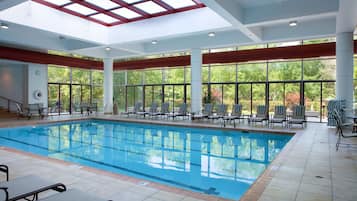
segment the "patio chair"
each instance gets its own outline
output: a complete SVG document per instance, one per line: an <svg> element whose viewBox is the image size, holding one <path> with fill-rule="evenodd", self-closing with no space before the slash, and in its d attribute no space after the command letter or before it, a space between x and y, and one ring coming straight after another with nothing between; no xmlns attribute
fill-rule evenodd
<svg viewBox="0 0 357 201"><path fill-rule="evenodd" d="M21 177L8 181L0 182L0 192L2 191L5 193L0 193L0 200L11 201L19 200L23 199L27 199L31 197L31 200L38 200L38 194L49 190L53 190L59 192L61 192L66 191L66 187L64 184L60 183L54 183L46 180L34 175L31 175L27 176Z"/></svg>
<svg viewBox="0 0 357 201"><path fill-rule="evenodd" d="M162 103L161 108L159 112L149 113L150 116L165 116L169 114L170 113L169 110L169 103L165 102L167 103Z"/></svg>
<svg viewBox="0 0 357 201"><path fill-rule="evenodd" d="M291 117L288 120L288 126L291 127L293 123L294 124L301 124L303 128L304 127L306 122L305 115L305 106L301 105L295 105L293 108L293 112Z"/></svg>
<svg viewBox="0 0 357 201"><path fill-rule="evenodd" d="M187 105L186 103L182 103L179 108L179 110L176 114L176 112L169 114L168 113L168 117L172 117L174 119L176 117L180 117L178 116L184 117L188 117L187 110Z"/></svg>
<svg viewBox="0 0 357 201"><path fill-rule="evenodd" d="M206 118L210 119L219 119L224 117L225 115L226 117L227 111L227 105L225 104L220 104L217 106L217 110L216 115L211 114L211 115Z"/></svg>
<svg viewBox="0 0 357 201"><path fill-rule="evenodd" d="M135 103L133 110L134 111L129 111L121 113L121 114L126 115L129 117L130 114L136 114L136 113L141 111L142 103L140 102L136 102L138 103Z"/></svg>
<svg viewBox="0 0 357 201"><path fill-rule="evenodd" d="M157 113L158 104L154 102L153 102L150 107L149 110L150 111L140 111L135 114L138 115L142 115L145 119L145 116L150 114Z"/></svg>
<svg viewBox="0 0 357 201"><path fill-rule="evenodd" d="M258 105L257 108L257 112L255 116L250 117L248 121L250 122L248 123L252 123L261 122L263 124L264 122L268 120L268 113L267 106L265 105Z"/></svg>
<svg viewBox="0 0 357 201"><path fill-rule="evenodd" d="M33 116L32 115L28 110L26 112L21 105L20 107L20 104L16 103L17 115L18 118L23 117L25 117L29 119Z"/></svg>
<svg viewBox="0 0 357 201"><path fill-rule="evenodd" d="M272 118L270 119L269 120L269 124L273 126L275 122L276 123L281 123L283 127L286 120L286 107L282 105L277 105L279 106L275 106L274 110L274 114Z"/></svg>
<svg viewBox="0 0 357 201"><path fill-rule="evenodd" d="M224 128L225 126L227 121L228 121L232 122L233 120L234 126L235 127L236 127L235 120L245 119L244 118L243 116L242 118L242 105L240 104L234 104L232 108L232 112L231 112L230 116L224 116L223 118Z"/></svg>
<svg viewBox="0 0 357 201"><path fill-rule="evenodd" d="M352 125L352 123L344 123L343 124L342 119L339 113L335 108L332 113L332 116L336 122L336 126L338 137L336 144L336 152L338 149L340 144L342 144L341 141L342 136L344 138L346 138L357 137L357 135L345 135L343 132L343 127L346 126Z"/></svg>

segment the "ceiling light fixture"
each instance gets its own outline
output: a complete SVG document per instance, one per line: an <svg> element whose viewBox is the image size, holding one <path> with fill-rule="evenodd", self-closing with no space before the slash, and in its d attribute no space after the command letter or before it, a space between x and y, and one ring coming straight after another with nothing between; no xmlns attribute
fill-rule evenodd
<svg viewBox="0 0 357 201"><path fill-rule="evenodd" d="M155 45L159 42L157 40L153 40L151 43L154 45Z"/></svg>
<svg viewBox="0 0 357 201"><path fill-rule="evenodd" d="M290 21L289 24L290 27L293 27L298 25L298 22L296 21Z"/></svg>
<svg viewBox="0 0 357 201"><path fill-rule="evenodd" d="M7 24L3 23L1 23L0 27L3 29L9 29L9 26Z"/></svg>
<svg viewBox="0 0 357 201"><path fill-rule="evenodd" d="M211 37L215 37L216 33L215 35L215 32L212 32L208 33L208 36Z"/></svg>
<svg viewBox="0 0 357 201"><path fill-rule="evenodd" d="M106 47L105 49L106 51L110 51L112 49L110 47Z"/></svg>

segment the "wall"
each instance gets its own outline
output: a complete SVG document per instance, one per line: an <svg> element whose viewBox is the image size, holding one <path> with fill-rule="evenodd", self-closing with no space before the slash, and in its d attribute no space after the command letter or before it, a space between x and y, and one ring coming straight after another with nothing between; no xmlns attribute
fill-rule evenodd
<svg viewBox="0 0 357 201"><path fill-rule="evenodd" d="M43 103L46 108L48 104L48 93L47 89L48 83L48 70L47 65L35 64L30 64L28 65L27 78L27 103L30 104L39 103ZM41 98L36 99L35 96L35 91L40 91L42 95Z"/></svg>
<svg viewBox="0 0 357 201"><path fill-rule="evenodd" d="M0 65L0 96L1 96L23 103L25 99L25 85L26 85L25 81L26 69L27 69L26 65L22 64L5 63L1 62ZM3 101L5 100L0 99L0 106L6 106L7 108L7 102ZM14 106L11 107L14 109Z"/></svg>

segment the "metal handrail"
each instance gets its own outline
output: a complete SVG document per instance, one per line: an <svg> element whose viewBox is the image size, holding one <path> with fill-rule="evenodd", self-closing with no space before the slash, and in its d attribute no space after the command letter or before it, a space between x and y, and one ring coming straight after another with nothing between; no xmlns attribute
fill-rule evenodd
<svg viewBox="0 0 357 201"><path fill-rule="evenodd" d="M0 99L7 101L7 111L10 112L10 109L11 103L19 104L22 108L23 103L22 103L18 101L14 100L1 96L0 95Z"/></svg>

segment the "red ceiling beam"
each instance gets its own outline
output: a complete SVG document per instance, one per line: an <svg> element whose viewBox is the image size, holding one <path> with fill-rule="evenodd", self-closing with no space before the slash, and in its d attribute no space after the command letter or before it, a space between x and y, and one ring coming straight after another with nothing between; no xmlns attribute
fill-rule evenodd
<svg viewBox="0 0 357 201"><path fill-rule="evenodd" d="M3 47L0 46L0 58L3 59L25 62L41 64L51 64L55 65L75 67L89 69L103 69L103 62L99 61L95 61L83 59L64 56L54 55L38 52L26 50L19 49L15 48Z"/></svg>

